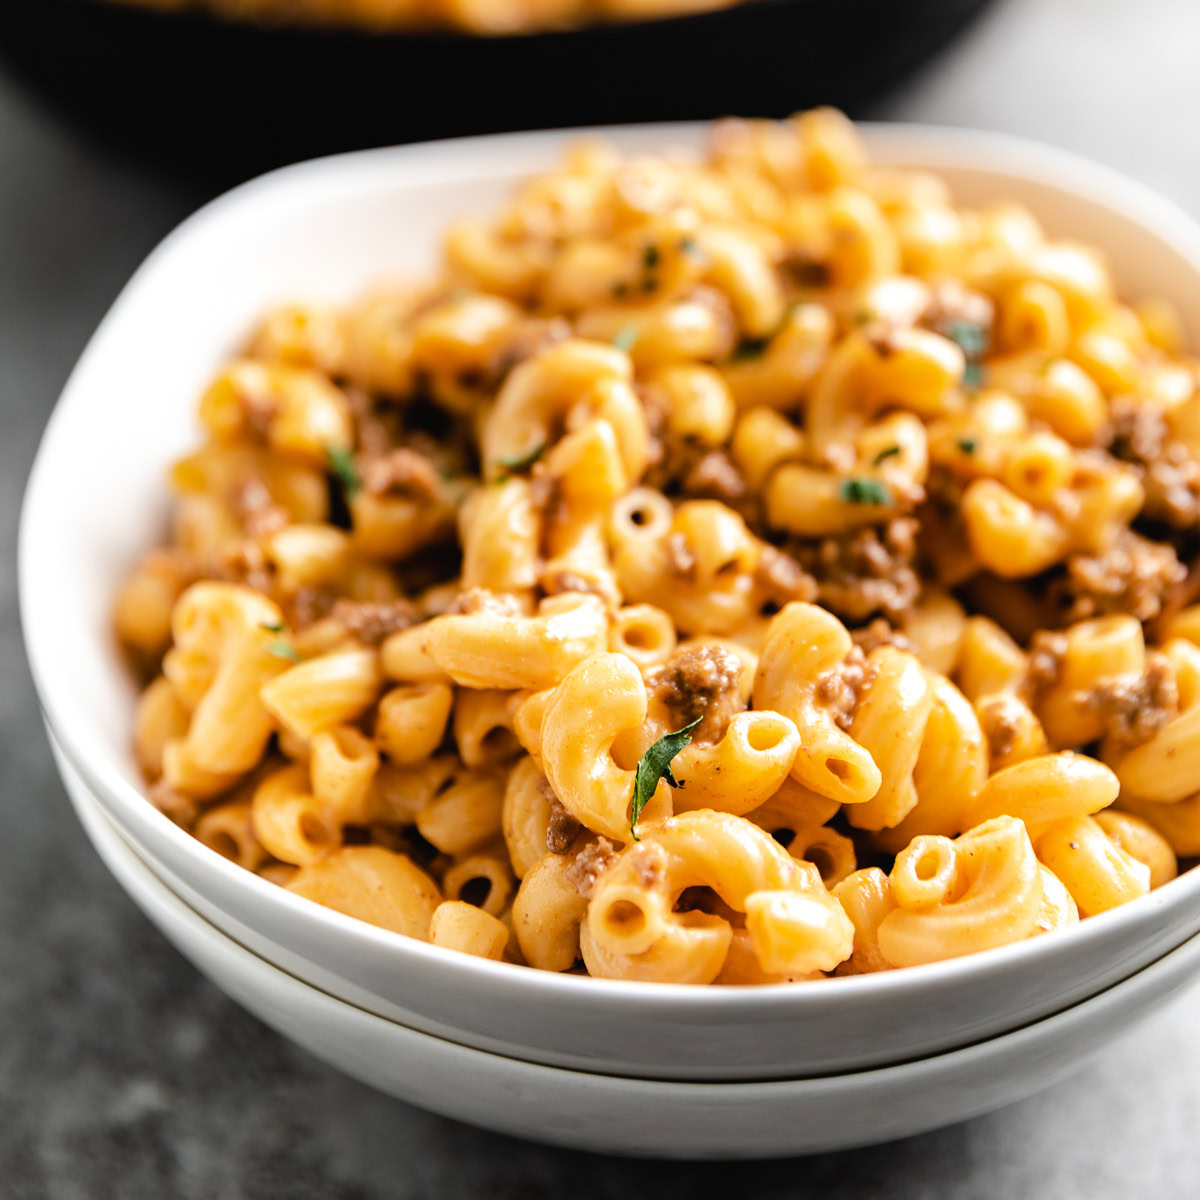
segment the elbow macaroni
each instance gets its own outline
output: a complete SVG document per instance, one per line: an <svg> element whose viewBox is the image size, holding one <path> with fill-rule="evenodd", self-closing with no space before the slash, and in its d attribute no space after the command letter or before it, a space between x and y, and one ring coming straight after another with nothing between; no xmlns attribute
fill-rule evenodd
<svg viewBox="0 0 1200 1200"><path fill-rule="evenodd" d="M1200 529L1200 367L1182 351L1178 322L1161 302L1125 307L1094 252L1052 238L1018 205L957 209L941 181L920 172L870 169L850 123L824 110L785 123L721 122L705 156L620 157L593 146L527 184L495 221L462 222L447 234L442 273L426 287L386 288L345 309L293 304L271 315L200 399L206 443L174 467L173 546L146 555L115 599L115 630L147 680L133 719L134 753L159 807L209 848L295 894L387 929L481 958L622 979L717 985L777 984L915 966L1060 930L1159 888L1200 853L1200 609L1177 553Z"/></svg>

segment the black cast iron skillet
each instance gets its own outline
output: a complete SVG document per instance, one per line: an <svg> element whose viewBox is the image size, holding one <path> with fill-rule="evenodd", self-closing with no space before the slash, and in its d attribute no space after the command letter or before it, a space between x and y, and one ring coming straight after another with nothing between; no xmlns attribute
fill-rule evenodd
<svg viewBox="0 0 1200 1200"><path fill-rule="evenodd" d="M226 183L284 162L323 153L420 139L521 129L745 114L778 116L823 102L854 111L917 67L965 24L987 0L754 0L716 12L656 21L497 38L431 33L373 35L359 31L261 27L225 22L199 14L173 15L87 0L0 0L0 56L36 92L95 135L171 170Z"/></svg>

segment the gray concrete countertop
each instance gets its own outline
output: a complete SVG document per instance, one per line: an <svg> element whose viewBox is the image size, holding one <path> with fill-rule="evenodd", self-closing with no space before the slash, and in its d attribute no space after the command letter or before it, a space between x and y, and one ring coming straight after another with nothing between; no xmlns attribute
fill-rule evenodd
<svg viewBox="0 0 1200 1200"><path fill-rule="evenodd" d="M1194 991L1072 1079L1006 1111L922 1137L863 1151L752 1165L639 1164L554 1151L469 1129L385 1098L321 1065L232 1005L169 947L122 894L83 839L52 767L20 644L13 568L19 495L50 404L95 323L138 260L202 197L102 156L0 80L0 680L0 1195L25 1200L196 1200L222 1197L375 1198L390 1197L688 1197L726 1191L749 1197L999 1198L1037 1196L1117 1200L1200 1195L1200 995ZM1196 113L1200 108L1200 7L1191 0L1002 0L917 81L878 107L877 116L1008 130L1074 149L1123 169L1200 213Z"/></svg>

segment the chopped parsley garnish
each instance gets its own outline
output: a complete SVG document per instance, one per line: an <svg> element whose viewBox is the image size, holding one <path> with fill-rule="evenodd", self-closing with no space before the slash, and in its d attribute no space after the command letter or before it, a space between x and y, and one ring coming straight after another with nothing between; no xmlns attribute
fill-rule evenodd
<svg viewBox="0 0 1200 1200"><path fill-rule="evenodd" d="M983 370L981 361L990 346L990 333L987 327L974 321L959 318L948 321L939 330L942 334L957 344L967 359L962 381L964 388L973 391L978 390L982 384Z"/></svg>
<svg viewBox="0 0 1200 1200"><path fill-rule="evenodd" d="M637 326L632 324L627 324L620 329L613 340L613 344L618 348L628 353L632 350L639 337L639 330Z"/></svg>
<svg viewBox="0 0 1200 1200"><path fill-rule="evenodd" d="M645 246L643 252L643 265L647 270L655 268L659 264L660 258L658 246L652 243Z"/></svg>
<svg viewBox="0 0 1200 1200"><path fill-rule="evenodd" d="M860 309L854 315L854 322L858 325L862 325L870 323L873 319L872 313L866 309Z"/></svg>
<svg viewBox="0 0 1200 1200"><path fill-rule="evenodd" d="M699 245L694 238L688 236L684 236L679 243L679 248L680 252L690 257L701 257L703 253Z"/></svg>
<svg viewBox="0 0 1200 1200"><path fill-rule="evenodd" d="M538 443L526 451L507 456L502 456L497 460L500 466L506 468L508 472L520 472L529 468L541 457L545 450L545 443ZM501 478L507 478L507 474Z"/></svg>
<svg viewBox="0 0 1200 1200"><path fill-rule="evenodd" d="M640 815L655 793L659 780L664 779L670 787L677 788L683 785L683 781L676 781L670 766L672 760L691 741L690 732L702 718L698 718L678 731L664 735L646 750L636 768L631 811L630 828L633 841L640 841L636 828Z"/></svg>
<svg viewBox="0 0 1200 1200"><path fill-rule="evenodd" d="M974 454L977 448L977 443L976 439L969 437L962 437L957 440L958 449L964 454L969 455Z"/></svg>
<svg viewBox="0 0 1200 1200"><path fill-rule="evenodd" d="M362 488L361 480L352 454L348 448L328 445L325 448L326 457L330 468L340 481L348 497L354 497Z"/></svg>
<svg viewBox="0 0 1200 1200"><path fill-rule="evenodd" d="M841 481L838 494L841 500L848 503L883 506L891 503L891 495L886 485L881 481L864 477L849 477Z"/></svg>
<svg viewBox="0 0 1200 1200"><path fill-rule="evenodd" d="M748 338L742 340L734 350L731 356L731 362L742 362L754 360L763 356L769 344L770 338Z"/></svg>
<svg viewBox="0 0 1200 1200"><path fill-rule="evenodd" d="M281 622L260 622L260 628L270 632L278 634L283 632L285 627Z"/></svg>
<svg viewBox="0 0 1200 1200"><path fill-rule="evenodd" d="M893 444L880 451L875 457L873 461L876 466L880 465L886 460L901 453L900 446Z"/></svg>
<svg viewBox="0 0 1200 1200"><path fill-rule="evenodd" d="M946 336L958 344L969 362L977 362L986 352L989 345L989 334L986 327L977 322L961 319L954 319L946 323L943 331Z"/></svg>
<svg viewBox="0 0 1200 1200"><path fill-rule="evenodd" d="M268 644L264 647L265 651L275 657L287 660L293 663L301 663L301 657L294 647L283 641L276 641Z"/></svg>

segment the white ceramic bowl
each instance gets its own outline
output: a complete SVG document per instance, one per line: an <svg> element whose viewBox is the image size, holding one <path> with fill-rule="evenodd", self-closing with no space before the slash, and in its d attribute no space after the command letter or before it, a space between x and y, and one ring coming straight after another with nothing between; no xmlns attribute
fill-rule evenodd
<svg viewBox="0 0 1200 1200"><path fill-rule="evenodd" d="M439 233L450 217L493 210L518 179L549 163L574 132L486 138L350 155L305 164L265 176L211 203L167 238L134 276L87 347L51 419L30 480L21 529L21 604L31 665L48 723L91 792L148 862L220 926L254 941L257 952L333 994L425 1032L532 1061L609 1073L690 1079L795 1077L913 1059L1019 1027L1095 994L1159 958L1200 929L1200 873L1192 873L1079 929L959 960L874 976L762 989L691 989L560 976L462 956L388 933L319 907L246 873L190 838L147 803L129 749L133 694L110 634L110 602L125 571L164 530L166 464L195 443L194 407L205 382L270 304L290 297L346 298L380 275L422 270L435 258ZM992 135L907 126L877 126L866 130L876 160L938 169L966 204L1007 196L1031 205L1050 230L1105 246L1125 291L1166 295L1179 306L1194 344L1200 344L1200 229L1174 208L1132 181L1058 151ZM699 126L653 126L607 131L626 150L698 142Z"/></svg>
<svg viewBox="0 0 1200 1200"><path fill-rule="evenodd" d="M1060 1014L1000 1037L914 1063L817 1079L746 1083L700 1083L618 1078L536 1065L468 1048L386 1021L302 982L261 959L196 914L145 866L68 767L68 788L89 838L124 889L177 948L237 1002L332 1066L404 1100L474 1124L539 1141L609 1153L694 1158L747 1158L826 1151L903 1137L967 1119L1028 1096L1062 1078L1162 1006L1192 980L1200 966L1200 934L1119 985Z"/></svg>

